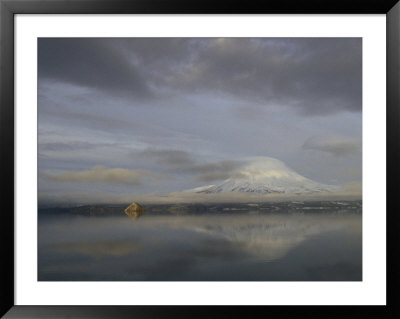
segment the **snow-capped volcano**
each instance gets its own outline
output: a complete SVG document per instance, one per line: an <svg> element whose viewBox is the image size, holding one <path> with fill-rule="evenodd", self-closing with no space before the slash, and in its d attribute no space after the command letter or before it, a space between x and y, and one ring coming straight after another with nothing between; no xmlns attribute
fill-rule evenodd
<svg viewBox="0 0 400 319"><path fill-rule="evenodd" d="M284 163L276 159L268 157L258 157L247 159L243 167L234 172L230 178L217 185L208 185L188 190L185 192L204 193L215 193L238 192L266 194L271 193L293 194L296 193L309 193L330 192L339 190L337 186L321 184L305 177L288 168Z"/></svg>

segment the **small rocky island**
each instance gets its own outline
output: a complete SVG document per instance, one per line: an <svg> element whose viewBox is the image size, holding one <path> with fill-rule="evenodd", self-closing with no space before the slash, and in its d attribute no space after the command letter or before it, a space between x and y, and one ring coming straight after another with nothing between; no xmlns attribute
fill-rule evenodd
<svg viewBox="0 0 400 319"><path fill-rule="evenodd" d="M139 204L135 202L133 202L133 203L126 208L125 208L124 212L130 217L134 218L135 219L139 217L145 213L146 212L146 208Z"/></svg>

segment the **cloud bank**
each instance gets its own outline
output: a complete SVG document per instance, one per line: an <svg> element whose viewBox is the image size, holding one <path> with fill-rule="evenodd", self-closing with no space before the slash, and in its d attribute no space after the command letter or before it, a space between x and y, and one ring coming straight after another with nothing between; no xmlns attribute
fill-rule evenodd
<svg viewBox="0 0 400 319"><path fill-rule="evenodd" d="M170 172L181 174L191 174L196 176L195 181L205 182L216 181L226 179L232 176L236 169L237 169L244 163L239 160L224 160L212 162L203 162L196 159L194 155L186 151L170 149L161 149L149 148L144 150L131 153L133 159L145 159L149 161L153 161L158 164L166 166Z"/></svg>
<svg viewBox="0 0 400 319"><path fill-rule="evenodd" d="M315 150L329 153L335 156L341 157L349 155L358 154L361 152L361 141L356 139L340 137L313 137L306 141L303 146L303 149L308 150Z"/></svg>
<svg viewBox="0 0 400 319"><path fill-rule="evenodd" d="M131 185L140 185L144 183L144 179L149 179L151 183L156 181L161 177L154 173L144 170L131 170L120 168L107 168L101 165L97 165L88 170L80 171L66 171L58 175L53 175L45 174L44 177L51 180L59 182L98 183L124 184Z"/></svg>

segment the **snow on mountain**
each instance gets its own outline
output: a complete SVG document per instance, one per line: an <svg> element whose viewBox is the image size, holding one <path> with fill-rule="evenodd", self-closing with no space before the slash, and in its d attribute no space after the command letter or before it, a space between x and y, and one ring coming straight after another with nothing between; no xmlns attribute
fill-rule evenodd
<svg viewBox="0 0 400 319"><path fill-rule="evenodd" d="M192 193L202 193L211 194L215 193L238 192L266 194L273 193L289 194L329 192L337 191L339 187L331 185L327 185L316 182L301 175L286 166L283 162L273 158L267 157L254 157L246 160L246 164L244 166L233 173L231 178L227 179L221 183L216 185L210 185L199 187L185 191Z"/></svg>

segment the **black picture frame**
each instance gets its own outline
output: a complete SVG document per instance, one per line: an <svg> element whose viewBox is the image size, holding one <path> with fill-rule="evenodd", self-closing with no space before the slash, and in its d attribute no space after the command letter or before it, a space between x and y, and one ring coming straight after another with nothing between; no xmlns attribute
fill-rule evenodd
<svg viewBox="0 0 400 319"><path fill-rule="evenodd" d="M398 274L399 264L396 257L396 243L400 243L397 229L399 225L396 182L400 179L397 168L399 161L399 149L398 144L400 111L399 52L400 42L400 0L298 0L244 1L236 3L219 1L145 0L44 0L0 0L1 46L0 54L1 62L0 93L0 179L2 186L0 220L1 228L0 232L2 247L0 266L0 314L6 318L149 318L180 317L191 318L215 316L226 317L233 312L237 316L259 315L277 317L295 316L300 317L320 316L337 318L353 317L362 313L368 314L375 318L390 318L399 317L398 296L396 292L400 283ZM239 306L235 307L213 306L44 306L22 306L14 304L14 159L14 15L19 14L40 14L126 14L130 13L141 14L149 13L158 14L289 14L385 14L387 23L387 103L386 107L387 139L387 212L387 306Z"/></svg>

